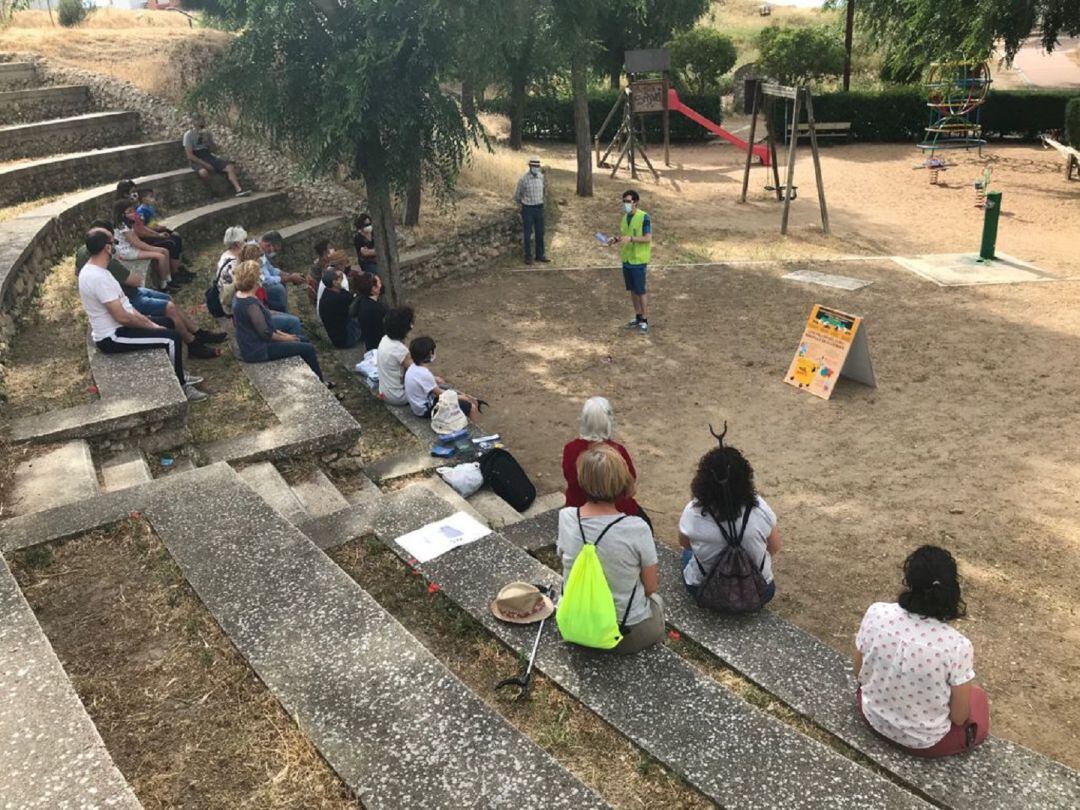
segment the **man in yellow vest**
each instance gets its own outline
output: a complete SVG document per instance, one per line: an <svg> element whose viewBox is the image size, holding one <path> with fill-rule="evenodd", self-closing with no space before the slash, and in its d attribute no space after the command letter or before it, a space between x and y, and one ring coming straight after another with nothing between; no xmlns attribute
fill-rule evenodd
<svg viewBox="0 0 1080 810"><path fill-rule="evenodd" d="M651 245L652 241L651 222L648 213L639 208L639 193L631 188L622 195L623 215L620 219L620 235L611 240L610 244L621 243L622 270L626 289L630 294L636 317L626 324L626 328L645 334L649 332L646 284L647 266L651 258Z"/></svg>

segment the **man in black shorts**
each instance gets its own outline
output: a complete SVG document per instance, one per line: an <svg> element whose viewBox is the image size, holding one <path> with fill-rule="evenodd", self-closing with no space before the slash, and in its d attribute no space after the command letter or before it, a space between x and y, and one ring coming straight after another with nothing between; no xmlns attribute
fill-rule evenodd
<svg viewBox="0 0 1080 810"><path fill-rule="evenodd" d="M225 175L236 191L236 197L248 196L251 191L245 191L239 183L234 166L231 162L211 152L215 145L212 138L206 127L205 117L198 115L195 120L195 126L184 133L182 141L186 156L192 169L204 180L209 179L212 174Z"/></svg>

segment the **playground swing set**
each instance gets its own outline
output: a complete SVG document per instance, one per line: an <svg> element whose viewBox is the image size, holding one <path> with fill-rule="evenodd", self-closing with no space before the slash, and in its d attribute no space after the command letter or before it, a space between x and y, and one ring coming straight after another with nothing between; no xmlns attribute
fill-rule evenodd
<svg viewBox="0 0 1080 810"><path fill-rule="evenodd" d="M784 202L780 233L787 234L790 203L797 195L797 187L793 185L796 138L790 138L788 157L786 185L780 184L773 126L767 126L767 144L754 143L759 111L765 107L764 98L794 100L793 126L797 127L801 109L806 108L823 231L829 233L828 217L823 186L811 94L807 88L757 83L749 141L745 141L685 104L671 85L669 52L665 49L643 49L626 51L624 65L630 79L594 136L597 168L611 169L611 177L615 177L625 161L632 179L638 179L639 158L657 180L659 175L648 155L644 129L644 115L658 113L662 114L662 132L665 166L670 166L670 114L676 111L746 153L746 163L741 200L745 204L751 164L755 158L765 167L772 169L774 183L764 188L775 193L777 200ZM606 147L602 149L605 133L621 111L620 124ZM613 154L617 155L614 164L609 161Z"/></svg>

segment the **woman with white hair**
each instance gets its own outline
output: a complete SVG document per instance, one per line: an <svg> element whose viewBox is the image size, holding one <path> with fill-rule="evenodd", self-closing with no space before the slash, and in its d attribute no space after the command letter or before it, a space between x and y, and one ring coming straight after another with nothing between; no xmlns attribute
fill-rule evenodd
<svg viewBox="0 0 1080 810"><path fill-rule="evenodd" d="M235 267L240 258L240 254L248 238L248 234L242 226L235 225L226 229L223 240L226 248L219 259L215 273L215 283L218 289L222 307L226 313L231 315L232 309L231 305L235 292L235 285L233 273Z"/></svg>
<svg viewBox="0 0 1080 810"><path fill-rule="evenodd" d="M579 456L595 444L604 443L615 449L625 461L631 477L636 484L636 470L629 454L625 447L612 439L615 427L613 410L609 401L603 397L592 397L585 402L579 420L579 437L567 443L563 452L562 467L567 486L565 494L566 507L581 507L588 499L578 480L577 463ZM652 526L647 515L634 498L635 490L634 485L615 502L618 511L627 515L641 517Z"/></svg>

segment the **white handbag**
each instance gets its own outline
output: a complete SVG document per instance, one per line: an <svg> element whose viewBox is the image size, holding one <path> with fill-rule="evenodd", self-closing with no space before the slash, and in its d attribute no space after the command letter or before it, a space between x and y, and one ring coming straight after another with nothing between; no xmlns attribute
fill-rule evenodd
<svg viewBox="0 0 1080 810"><path fill-rule="evenodd" d="M441 395L433 410L431 417L431 428L436 434L444 435L456 432L466 427L468 423L467 419L459 404L457 393L452 390L445 390Z"/></svg>

